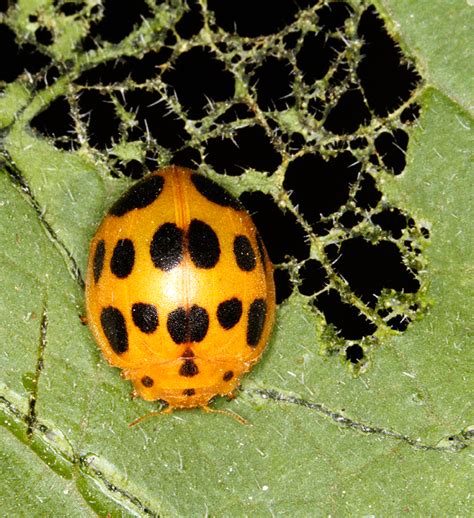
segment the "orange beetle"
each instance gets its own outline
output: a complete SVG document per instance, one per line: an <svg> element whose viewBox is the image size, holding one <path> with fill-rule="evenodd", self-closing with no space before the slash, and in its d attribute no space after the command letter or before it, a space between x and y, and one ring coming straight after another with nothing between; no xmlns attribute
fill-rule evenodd
<svg viewBox="0 0 474 518"><path fill-rule="evenodd" d="M148 175L130 188L110 209L91 242L86 284L87 321L105 357L111 365L121 368L123 377L132 381L135 395L147 400L160 400L168 405L168 409L200 407L206 410L211 399L217 395L232 396L241 377L260 359L274 323L275 303L273 268L261 239L250 217L241 204L219 185L204 176L182 167L170 166Z"/></svg>

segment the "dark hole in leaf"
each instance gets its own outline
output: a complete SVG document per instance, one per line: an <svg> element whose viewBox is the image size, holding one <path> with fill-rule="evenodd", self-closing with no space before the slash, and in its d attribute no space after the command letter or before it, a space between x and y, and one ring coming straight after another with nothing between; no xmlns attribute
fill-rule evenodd
<svg viewBox="0 0 474 518"><path fill-rule="evenodd" d="M39 27L35 32L35 37L37 42L40 44L47 46L51 45L53 42L53 35L51 31L47 28L45 27Z"/></svg>
<svg viewBox="0 0 474 518"><path fill-rule="evenodd" d="M408 136L406 132L396 128L392 133L386 132L381 133L375 140L375 147L381 158L383 163L389 170L395 174L400 174L406 166L406 159L405 155L408 143Z"/></svg>
<svg viewBox="0 0 474 518"><path fill-rule="evenodd" d="M143 177L146 172L143 164L139 161L134 159L122 164L120 163L116 164L115 169L119 171L124 175L133 179L139 179Z"/></svg>
<svg viewBox="0 0 474 518"><path fill-rule="evenodd" d="M281 157L272 144L264 129L259 126L251 126L237 130L232 138L223 138L219 137L210 139L205 143L206 155L206 162L213 167L220 173L225 173L233 176L242 174L245 168L253 168L259 171L269 172L271 175L281 162Z"/></svg>
<svg viewBox="0 0 474 518"><path fill-rule="evenodd" d="M345 211L339 218L339 223L345 228L349 229L354 227L359 223L361 222L363 218L360 214L355 213L351 211Z"/></svg>
<svg viewBox="0 0 474 518"><path fill-rule="evenodd" d="M58 140L55 142L56 146L66 149L70 149L79 145L75 139L74 121L72 117L69 103L65 96L60 96L50 103L48 107L33 118L30 123L32 127L43 135L48 137L52 137L58 139L61 137L68 137L64 140Z"/></svg>
<svg viewBox="0 0 474 518"><path fill-rule="evenodd" d="M317 80L322 79L328 72L331 65L334 61L339 53L344 49L345 43L340 39L333 37L328 37L324 31L318 32L310 32L306 34L302 47L296 56L298 69L302 72L305 83L309 85L313 84Z"/></svg>
<svg viewBox="0 0 474 518"><path fill-rule="evenodd" d="M144 91L141 89L133 89L124 94L125 102L124 106L129 112L134 113L139 126L133 128L130 132L130 136L136 139L139 139L148 133L157 143L166 148L174 150L182 146L185 141L189 139L189 135L185 129L185 122L173 111L159 92L149 91Z"/></svg>
<svg viewBox="0 0 474 518"><path fill-rule="evenodd" d="M336 272L346 280L353 291L370 307L375 307L378 296L384 288L411 293L416 292L420 286L419 282L403 263L400 250L395 243L383 240L374 245L362 238L352 238L344 241L340 246L330 245L325 249L329 259L333 262L333 266Z"/></svg>
<svg viewBox="0 0 474 518"><path fill-rule="evenodd" d="M223 62L219 60L213 52L206 47L195 47L182 54L162 76L164 81L172 85L177 94L178 99L190 118L197 119L206 114L208 110L213 110L208 104L213 101L223 101L232 97L234 93L234 79L231 73L226 70Z"/></svg>
<svg viewBox="0 0 474 518"><path fill-rule="evenodd" d="M364 352L361 346L357 344L353 344L353 345L348 346L345 351L346 355L346 359L350 361L352 363L356 364L360 362L364 356Z"/></svg>
<svg viewBox="0 0 474 518"><path fill-rule="evenodd" d="M374 178L370 174L365 174L360 182L358 191L355 196L355 201L358 206L363 209L367 209L371 208L376 207L382 196L381 192L377 188Z"/></svg>
<svg viewBox="0 0 474 518"><path fill-rule="evenodd" d="M328 31L335 31L343 27L345 21L349 18L353 11L349 4L345 2L329 2L320 9L317 10L318 21L318 25Z"/></svg>
<svg viewBox="0 0 474 518"><path fill-rule="evenodd" d="M292 94L292 86L293 76L290 63L284 59L278 59L274 57L269 57L256 69L251 79L250 84L255 88L257 95L257 102L262 110L284 110L295 103Z"/></svg>
<svg viewBox="0 0 474 518"><path fill-rule="evenodd" d="M343 302L338 292L333 289L319 294L314 301L314 304L324 315L328 324L333 324L339 335L346 339L356 340L373 334L377 329L374 323L369 320L354 306Z"/></svg>
<svg viewBox="0 0 474 518"><path fill-rule="evenodd" d="M361 125L366 125L370 120L370 113L363 98L362 94L359 89L353 88L344 93L339 99L335 107L332 108L327 117L324 126L328 131L337 134L346 134L355 132Z"/></svg>
<svg viewBox="0 0 474 518"><path fill-rule="evenodd" d="M14 81L17 77L25 71L35 74L51 63L51 59L47 56L39 51L31 44L18 45L13 30L5 24L0 23L0 81L10 82Z"/></svg>
<svg viewBox="0 0 474 518"><path fill-rule="evenodd" d="M386 209L378 213L371 217L371 220L383 229L391 233L393 237L397 239L402 236L402 232L407 226L407 220L406 215L396 208Z"/></svg>
<svg viewBox="0 0 474 518"><path fill-rule="evenodd" d="M9 0L0 0L0 13L6 13L9 7L15 3Z"/></svg>
<svg viewBox="0 0 474 518"><path fill-rule="evenodd" d="M411 321L406 315L396 315L387 321L387 324L393 329L401 332L406 330Z"/></svg>
<svg viewBox="0 0 474 518"><path fill-rule="evenodd" d="M201 161L201 157L199 151L193 148L189 147L185 147L185 148L178 151L173 155L173 162L174 164L190 168L191 169L196 169L198 165L199 165Z"/></svg>
<svg viewBox="0 0 474 518"><path fill-rule="evenodd" d="M321 216L326 216L336 211L348 200L350 184L356 181L361 166L350 152L345 152L326 160L320 155L314 154L306 155L291 162L287 169L283 186L290 194L290 199L304 218L314 227L318 222Z"/></svg>
<svg viewBox="0 0 474 518"><path fill-rule="evenodd" d="M88 90L82 92L78 100L81 112L84 116L84 120L87 126L89 140L89 144L99 149L104 150L108 148L115 142L119 141L120 137L119 128L120 120L116 113L113 105L109 96L94 90Z"/></svg>
<svg viewBox="0 0 474 518"><path fill-rule="evenodd" d="M253 113L247 105L242 103L237 103L232 105L229 109L216 119L215 118L215 123L218 124L228 123L243 119L251 118L255 115Z"/></svg>
<svg viewBox="0 0 474 518"><path fill-rule="evenodd" d="M297 287L302 295L313 295L322 290L328 284L328 279L323 266L318 260L309 258L299 270L299 276L301 280L301 284Z"/></svg>
<svg viewBox="0 0 474 518"><path fill-rule="evenodd" d="M65 15L67 16L71 16L75 14L77 14L84 8L86 4L83 2L66 2L61 5L59 5L59 11ZM56 5L60 2L54 1L55 5Z"/></svg>
<svg viewBox="0 0 474 518"><path fill-rule="evenodd" d="M199 33L202 28L204 24L204 20L199 3L195 0L187 0L187 3L190 9L184 13L180 20L176 23L176 31L180 37L184 39L188 39L195 35Z"/></svg>
<svg viewBox="0 0 474 518"><path fill-rule="evenodd" d="M278 305L288 299L292 293L293 289L293 285L290 278L290 275L287 269L276 269L274 272L274 277L276 292L276 301Z"/></svg>
<svg viewBox="0 0 474 518"><path fill-rule="evenodd" d="M420 105L416 103L413 103L403 110L400 116L400 120L403 124L415 122L414 121L419 118L421 109Z"/></svg>
<svg viewBox="0 0 474 518"><path fill-rule="evenodd" d="M250 213L262 237L271 260L275 265L284 262L285 258L293 256L299 260L305 260L309 255L309 243L306 234L294 216L290 211L282 211L275 202L271 196L258 192L245 192L240 196L240 200Z"/></svg>
<svg viewBox="0 0 474 518"><path fill-rule="evenodd" d="M371 6L362 14L358 29L359 36L364 40L361 50L362 59L357 70L369 106L377 115L385 116L409 99L412 91L418 84L421 78L413 66L405 61L399 48L387 32L381 19L376 13L375 8Z"/></svg>
<svg viewBox="0 0 474 518"><path fill-rule="evenodd" d="M236 33L242 36L248 36L253 37L271 34L276 32L292 22L299 9L302 9L313 5L313 0L279 0L276 2L272 0L259 0L259 4L257 9L254 0L226 0L226 3L219 0L208 0L207 4L209 9L214 12L217 24L227 32Z"/></svg>
<svg viewBox="0 0 474 518"><path fill-rule="evenodd" d="M94 39L98 37L109 42L115 43L119 42L132 32L134 28L142 23L143 18L149 17L153 14L145 0L137 0L127 3L126 9L121 3L114 0L102 0L103 9L103 13L99 20L91 24L90 32L90 36Z"/></svg>

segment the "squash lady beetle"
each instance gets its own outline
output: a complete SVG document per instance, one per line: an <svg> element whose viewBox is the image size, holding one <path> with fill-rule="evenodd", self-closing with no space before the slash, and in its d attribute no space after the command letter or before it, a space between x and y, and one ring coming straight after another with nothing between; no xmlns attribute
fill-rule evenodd
<svg viewBox="0 0 474 518"><path fill-rule="evenodd" d="M122 376L132 381L135 395L149 401L158 400L167 405L165 413L177 408L200 407L207 411L222 413L207 406L215 395L232 396L241 378L261 357L273 326L275 309L275 293L272 264L250 216L239 202L220 186L206 177L183 167L170 166L148 175L130 188L112 207L102 222L91 242L86 283L87 320L95 338L109 364L122 369Z"/></svg>

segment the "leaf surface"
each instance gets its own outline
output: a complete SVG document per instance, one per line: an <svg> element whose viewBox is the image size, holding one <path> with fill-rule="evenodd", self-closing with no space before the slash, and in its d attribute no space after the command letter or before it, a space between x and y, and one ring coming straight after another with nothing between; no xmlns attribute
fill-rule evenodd
<svg viewBox="0 0 474 518"><path fill-rule="evenodd" d="M83 16L73 28L58 17L64 31L52 50L60 56L77 60L55 84L29 96L21 80L8 85L0 102L0 120L4 129L1 146L5 157L0 174L0 338L3 366L0 382L0 409L3 423L0 495L6 515L129 516L255 516L458 515L470 515L469 449L472 436L472 249L472 114L468 111L472 98L472 32L467 29L473 8L464 3L382 1L379 6L402 49L416 58L425 82L414 94L422 114L410 132L406 169L401 175L382 174L380 184L386 201L409 214L429 231L429 244L420 252L428 273L418 296L429 308L402 333L384 331L377 334L377 345L369 349L366 367L357 372L334 351L330 326L297 289L278 309L276 328L265 356L244 381L235 401L218 400L214 406L235 411L251 423L244 426L223 415L208 415L197 409L152 418L131 429L126 424L156 408L153 404L130 399L130 385L106 364L81 318L84 312L83 282L89 242L106 209L131 181L111 176L101 154L87 147L77 151L62 150L29 128L30 119L67 87L70 81L93 54L75 56L74 46L87 29ZM268 193L282 188L278 175L267 177L251 171L234 183L229 175L221 180L235 195L250 187ZM152 31L178 17L168 6L133 33L152 45ZM49 2L23 2L10 17L22 32L28 29L27 17L38 5L51 14ZM134 41L132 36L121 48L106 44L93 59L104 59L118 53L130 54ZM140 156L141 148L122 142L119 152L128 157ZM286 112L288 124L293 124L292 113Z"/></svg>

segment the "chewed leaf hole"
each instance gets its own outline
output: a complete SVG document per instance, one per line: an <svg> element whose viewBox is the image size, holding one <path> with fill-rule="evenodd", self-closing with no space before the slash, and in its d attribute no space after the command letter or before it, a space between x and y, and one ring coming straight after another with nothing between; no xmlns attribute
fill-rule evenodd
<svg viewBox="0 0 474 518"><path fill-rule="evenodd" d="M30 13L30 33L22 33L13 22L13 8L6 8L0 26L3 55L11 57L0 73L0 89L15 81L34 94L55 84L55 95L32 115L29 123L35 134L60 150L91 157L115 177L126 176L133 181L168 163L204 170L219 182L220 177L251 213L274 264L277 300L279 304L298 296L333 332L333 342L314 346L321 351L335 350L353 366L372 354L383 336L404 332L427 307L422 296L427 266L424 252L429 243L430 228L383 196L384 177L404 175L411 132L422 110L415 97L424 83L413 59L402 52L373 5L341 1L281 0L259 14L249 0L196 2L177 0L164 25L162 4L139 0L125 11L115 1L106 0L92 7L85 3L57 2L55 23L49 23L46 13ZM68 51L63 48L59 23L77 23L78 35ZM79 52L89 52L92 59L78 60ZM67 75L69 81L56 82Z"/></svg>

